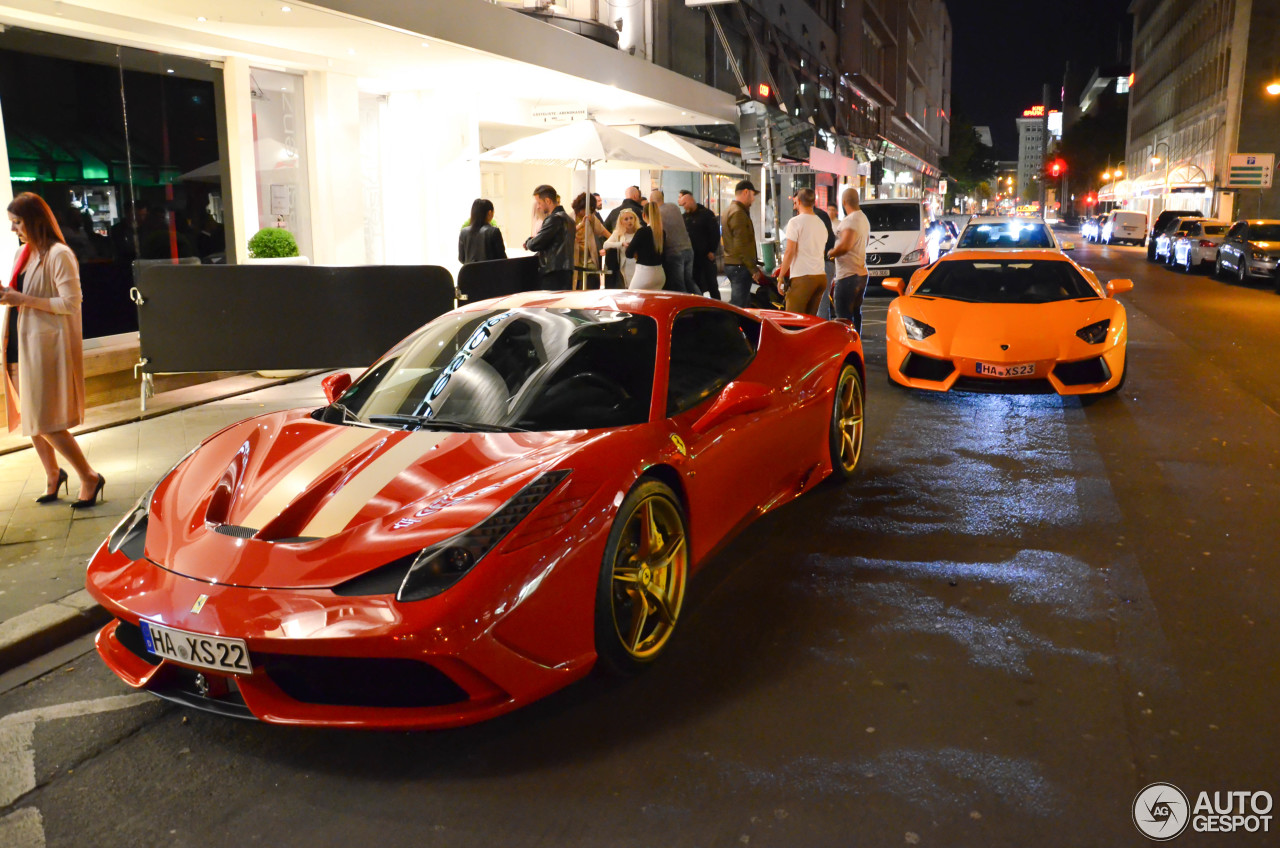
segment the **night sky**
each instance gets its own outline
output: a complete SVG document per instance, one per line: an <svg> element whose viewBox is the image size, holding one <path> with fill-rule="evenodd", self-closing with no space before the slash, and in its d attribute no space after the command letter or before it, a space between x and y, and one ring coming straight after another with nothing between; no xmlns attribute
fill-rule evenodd
<svg viewBox="0 0 1280 848"><path fill-rule="evenodd" d="M952 114L977 126L988 125L992 130L998 159L1015 159L1017 135L1015 120L1024 109L1042 102L1042 85L1049 83L1053 92L1061 87L1065 64L1070 61L1077 86L1085 82L1095 66L1117 63L1117 32L1123 32L1123 64L1129 65L1133 22L1126 12L1129 0L1073 0L1064 4L1030 0L946 0L954 33L952 63L953 71Z"/></svg>

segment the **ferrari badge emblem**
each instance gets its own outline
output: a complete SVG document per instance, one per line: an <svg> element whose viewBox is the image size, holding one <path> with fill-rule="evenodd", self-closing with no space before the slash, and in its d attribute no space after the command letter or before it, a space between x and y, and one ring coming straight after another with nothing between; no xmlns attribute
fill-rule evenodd
<svg viewBox="0 0 1280 848"><path fill-rule="evenodd" d="M679 435L672 433L670 438L675 447L683 457L688 455L687 448L685 444Z"/></svg>
<svg viewBox="0 0 1280 848"><path fill-rule="evenodd" d="M191 609L191 613L195 614L200 612L207 601L209 597L205 594L201 594L194 603Z"/></svg>

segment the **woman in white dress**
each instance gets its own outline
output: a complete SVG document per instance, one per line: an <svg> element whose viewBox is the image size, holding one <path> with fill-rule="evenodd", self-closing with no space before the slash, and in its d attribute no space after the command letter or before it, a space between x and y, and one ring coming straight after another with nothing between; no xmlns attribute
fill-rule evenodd
<svg viewBox="0 0 1280 848"><path fill-rule="evenodd" d="M659 207L651 201L644 205L643 211L645 222L637 231L625 250L626 257L636 259L636 269L627 288L638 290L663 290L666 280L662 265L662 254L663 234Z"/></svg>
<svg viewBox="0 0 1280 848"><path fill-rule="evenodd" d="M624 283L623 288L629 288L636 268L636 259L625 256L625 248L629 245L640 226L640 222L634 211L626 209L619 215L614 233L610 237L604 244L601 250L602 257L608 249L617 249L621 258L620 270Z"/></svg>

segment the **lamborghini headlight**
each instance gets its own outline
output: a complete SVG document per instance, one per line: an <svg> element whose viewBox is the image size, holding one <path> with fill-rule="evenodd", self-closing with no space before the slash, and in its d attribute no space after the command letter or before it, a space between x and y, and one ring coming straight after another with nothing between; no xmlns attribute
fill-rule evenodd
<svg viewBox="0 0 1280 848"><path fill-rule="evenodd" d="M568 469L543 474L524 487L510 500L483 522L462 534L423 550L415 556L397 592L397 600L404 601L422 600L439 594L458 582L569 475Z"/></svg>
<svg viewBox="0 0 1280 848"><path fill-rule="evenodd" d="M902 320L905 333L910 338L917 341L922 340L932 335L936 332L935 328L922 321L903 315Z"/></svg>
<svg viewBox="0 0 1280 848"><path fill-rule="evenodd" d="M1102 344L1106 339L1110 324L1110 319L1105 319L1091 324L1077 331L1076 335L1083 340L1091 344Z"/></svg>

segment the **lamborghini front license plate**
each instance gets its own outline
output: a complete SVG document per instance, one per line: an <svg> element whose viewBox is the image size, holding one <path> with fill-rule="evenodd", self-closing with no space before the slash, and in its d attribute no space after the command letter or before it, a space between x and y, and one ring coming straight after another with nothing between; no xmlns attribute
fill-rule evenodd
<svg viewBox="0 0 1280 848"><path fill-rule="evenodd" d="M161 626L144 620L139 623L147 650L154 655L184 664L226 673L249 674L253 672L246 643L242 640L191 633Z"/></svg>
<svg viewBox="0 0 1280 848"><path fill-rule="evenodd" d="M1034 363L1028 364L1005 366L987 364L979 362L976 366L976 374L981 376L996 377L1001 378L1034 376L1036 367Z"/></svg>

